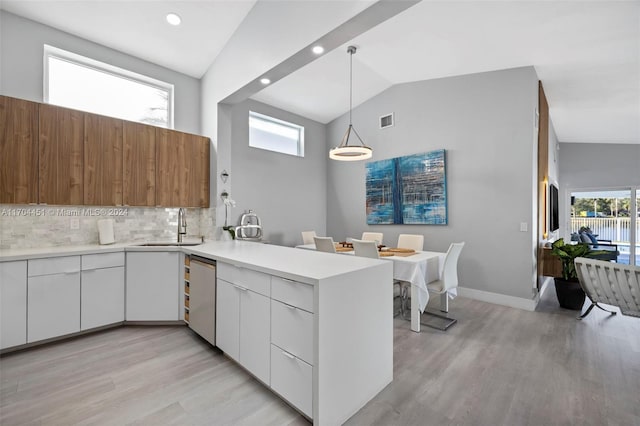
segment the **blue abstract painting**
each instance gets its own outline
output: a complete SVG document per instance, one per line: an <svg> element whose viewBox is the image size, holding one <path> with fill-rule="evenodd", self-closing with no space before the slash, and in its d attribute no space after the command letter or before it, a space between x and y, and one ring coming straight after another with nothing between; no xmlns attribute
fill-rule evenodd
<svg viewBox="0 0 640 426"><path fill-rule="evenodd" d="M447 225L447 201L445 149L372 162L366 164L366 204L367 224L424 224Z"/></svg>

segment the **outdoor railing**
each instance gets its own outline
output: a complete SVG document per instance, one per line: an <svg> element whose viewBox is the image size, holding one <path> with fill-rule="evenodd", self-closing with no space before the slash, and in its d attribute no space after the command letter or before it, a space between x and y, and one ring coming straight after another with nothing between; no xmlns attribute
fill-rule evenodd
<svg viewBox="0 0 640 426"><path fill-rule="evenodd" d="M577 233L580 228L581 227L585 226L590 228L593 234L597 235L597 239L609 240L616 242L628 242L630 239L630 217L607 217L603 218L583 217L578 217L576 218L571 218L571 232ZM640 221L637 221L636 231L636 235L640 235Z"/></svg>

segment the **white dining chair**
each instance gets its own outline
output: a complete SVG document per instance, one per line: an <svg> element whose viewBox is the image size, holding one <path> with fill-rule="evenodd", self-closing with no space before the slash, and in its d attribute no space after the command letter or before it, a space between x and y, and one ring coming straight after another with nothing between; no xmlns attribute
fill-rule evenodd
<svg viewBox="0 0 640 426"><path fill-rule="evenodd" d="M354 255L356 256L372 258L376 259L379 258L379 254L376 242L375 241L361 240L353 239L352 242L354 250Z"/></svg>
<svg viewBox="0 0 640 426"><path fill-rule="evenodd" d="M400 234L398 238L397 247L402 248L412 249L416 251L423 251L424 241L424 236L419 234Z"/></svg>
<svg viewBox="0 0 640 426"><path fill-rule="evenodd" d="M316 235L316 231L301 231L303 243L305 245L311 244L314 244L314 239L313 239Z"/></svg>
<svg viewBox="0 0 640 426"><path fill-rule="evenodd" d="M332 237L321 237L315 236L313 238L316 246L316 250L331 253L336 253L335 244Z"/></svg>
<svg viewBox="0 0 640 426"><path fill-rule="evenodd" d="M447 313L448 311L448 292L458 286L458 273L457 269L459 256L465 244L463 241L459 243L452 243L449 248L445 257L443 269L440 279L427 284L427 291L440 295L441 301L441 311ZM427 324L427 325L444 331L457 322L457 320L443 315L425 311L425 314L448 320L442 328Z"/></svg>
<svg viewBox="0 0 640 426"><path fill-rule="evenodd" d="M363 232L361 240L370 241L377 241L377 244L383 244L383 233L367 232Z"/></svg>
<svg viewBox="0 0 640 426"><path fill-rule="evenodd" d="M354 255L357 256L371 258L376 259L380 258L378 249L377 245L375 241L357 240L353 239L352 242L354 249ZM401 287L395 288L395 281L394 284L394 299L400 299L400 309L394 313L394 317L399 316L402 312Z"/></svg>

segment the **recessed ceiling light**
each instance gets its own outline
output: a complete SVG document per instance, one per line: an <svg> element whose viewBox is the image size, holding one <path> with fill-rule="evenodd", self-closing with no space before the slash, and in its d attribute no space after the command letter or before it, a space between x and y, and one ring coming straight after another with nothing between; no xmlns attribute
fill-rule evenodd
<svg viewBox="0 0 640 426"><path fill-rule="evenodd" d="M271 80L267 78L263 78L259 81L264 85L266 85L270 84Z"/></svg>
<svg viewBox="0 0 640 426"><path fill-rule="evenodd" d="M313 47L312 50L313 53L319 55L323 53L324 53L324 48L322 46L318 45L317 45Z"/></svg>
<svg viewBox="0 0 640 426"><path fill-rule="evenodd" d="M166 15L166 19L169 24L176 26L180 25L181 21L181 20L180 16L174 13L170 13Z"/></svg>

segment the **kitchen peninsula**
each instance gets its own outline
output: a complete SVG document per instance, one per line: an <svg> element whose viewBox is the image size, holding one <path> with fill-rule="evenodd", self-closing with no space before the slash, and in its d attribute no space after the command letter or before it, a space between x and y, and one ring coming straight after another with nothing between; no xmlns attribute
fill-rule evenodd
<svg viewBox="0 0 640 426"><path fill-rule="evenodd" d="M349 257L249 242L233 241L228 242L213 242L183 249L188 253L216 260L218 267L218 306L229 301L220 302L224 296L224 286L244 275L245 268L254 283L270 279L257 296L271 303L257 327L265 327L270 336L258 336L265 338L263 350L267 359L249 360L244 364L241 343L239 358L220 341L224 318L218 311L218 347L250 371L260 380L313 420L315 424L342 424L393 380L393 318L392 263L373 259ZM244 293L251 292L251 284L239 283ZM265 365L262 375L258 366L250 368L261 362ZM240 323L244 316L240 311ZM291 336L300 337L292 341ZM307 341L309 348L304 348Z"/></svg>

